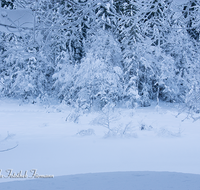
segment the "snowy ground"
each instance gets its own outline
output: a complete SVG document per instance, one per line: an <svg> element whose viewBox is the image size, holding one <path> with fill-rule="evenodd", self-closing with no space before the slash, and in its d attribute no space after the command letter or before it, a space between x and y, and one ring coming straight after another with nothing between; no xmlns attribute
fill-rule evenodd
<svg viewBox="0 0 200 190"><path fill-rule="evenodd" d="M190 174L175 173L165 172L115 172L113 173L84 174L57 177L50 179L28 180L21 182L0 183L1 189L5 190L9 189L26 190L30 189L33 190L56 190L60 189L71 190L200 190L200 175Z"/></svg>
<svg viewBox="0 0 200 190"><path fill-rule="evenodd" d="M110 135L105 138L105 134L109 131L102 125L106 123L98 124L97 119L99 121L105 116L100 113L86 114L80 116L77 123L66 121L67 116L71 113L69 108L62 105L58 106L56 105L48 107L36 105L23 105L19 106L19 102L9 100L0 100L0 151L8 149L18 145L15 149L8 151L0 152L0 189L88 189L132 189L136 190L143 189L163 189L182 190L189 189L195 190L200 189L200 121L192 122L192 120L181 121L186 116L183 114L176 118L177 112L176 105L162 103L160 109L155 109L154 103L151 107L145 108L139 108L135 110L117 109L114 114L111 114L110 126L114 131L118 130L114 138ZM54 175L56 178L44 179L36 179L29 181L28 177L18 182L12 182L16 179L10 178L5 178L7 169L12 169L12 174L27 171L28 176L31 176L30 169L37 169L37 175ZM78 135L75 135L82 130L93 129L95 134L91 135L82 135L84 131ZM124 134L123 132L126 126L128 129ZM86 174L84 175L73 175L75 174Z"/></svg>

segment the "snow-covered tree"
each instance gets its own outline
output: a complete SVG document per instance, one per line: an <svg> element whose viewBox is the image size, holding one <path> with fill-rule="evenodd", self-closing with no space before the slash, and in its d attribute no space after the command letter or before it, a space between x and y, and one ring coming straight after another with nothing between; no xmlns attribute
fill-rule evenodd
<svg viewBox="0 0 200 190"><path fill-rule="evenodd" d="M123 84L122 86L123 79L123 75L121 67L121 50L118 43L114 39L111 33L109 33L102 31L100 31L90 38L90 47L88 47L87 52L85 58L81 62L80 67L76 75L75 79L74 88L77 93L77 100L81 107L82 106L90 107L94 105L102 107L106 104L110 102L116 103L122 98L123 94Z"/></svg>
<svg viewBox="0 0 200 190"><path fill-rule="evenodd" d="M17 8L32 11L33 19L32 27L26 27L14 25L6 25L7 28L15 28L18 33L0 33L0 89L2 95L33 99L44 96L53 96L74 106L89 108L95 105L101 107L109 103L116 103L122 100L132 107L137 103L143 106L149 106L151 99L163 100L173 102L186 102L196 110L193 99L198 92L199 78L199 24L200 6L198 0L191 0L182 5L177 6L170 0L152 0L148 1L124 0L120 1L116 0L72 0L68 1L60 0L39 0L35 1L25 0L2 0L1 7L7 12ZM1 27L6 26L0 22ZM6 17L7 13L2 15Z"/></svg>
<svg viewBox="0 0 200 190"><path fill-rule="evenodd" d="M186 24L188 34L192 37L191 38L197 41L199 41L200 29L200 2L197 0L190 0L183 8L183 15L185 19L183 19Z"/></svg>
<svg viewBox="0 0 200 190"><path fill-rule="evenodd" d="M72 62L68 53L64 51L56 58L56 63L55 74L54 72L53 78L55 81L53 87L55 95L62 101L64 100L67 101L68 104L72 104L75 98L76 98L74 92L73 94L74 79L76 71L76 65L72 64Z"/></svg>

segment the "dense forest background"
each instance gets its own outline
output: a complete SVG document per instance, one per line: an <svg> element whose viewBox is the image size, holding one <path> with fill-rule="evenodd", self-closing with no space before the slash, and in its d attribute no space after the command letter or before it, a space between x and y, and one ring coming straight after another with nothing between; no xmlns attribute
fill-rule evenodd
<svg viewBox="0 0 200 190"><path fill-rule="evenodd" d="M29 102L45 102L53 98L75 107L89 110L93 108L100 109L109 104L120 105L130 108L137 106L150 106L152 100L156 100L159 105L159 100L171 102L184 102L188 107L196 112L200 111L200 42L199 38L200 30L200 2L196 0L191 0L181 5L177 5L171 0L64 0L1 0L1 13L2 17L7 18L6 10L30 10L34 16L33 27L25 27L13 24L3 26L7 28L17 28L17 33L0 31L0 96L16 98Z"/></svg>

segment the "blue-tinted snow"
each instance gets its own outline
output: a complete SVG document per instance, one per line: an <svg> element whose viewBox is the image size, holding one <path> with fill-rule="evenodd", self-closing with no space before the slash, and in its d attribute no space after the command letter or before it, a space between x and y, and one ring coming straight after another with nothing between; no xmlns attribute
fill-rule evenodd
<svg viewBox="0 0 200 190"><path fill-rule="evenodd" d="M73 175L56 177L52 179L26 180L28 181L4 183L0 183L0 188L3 190L200 190L200 175L188 174L179 173L163 172L114 172L112 173L99 173L89 174Z"/></svg>

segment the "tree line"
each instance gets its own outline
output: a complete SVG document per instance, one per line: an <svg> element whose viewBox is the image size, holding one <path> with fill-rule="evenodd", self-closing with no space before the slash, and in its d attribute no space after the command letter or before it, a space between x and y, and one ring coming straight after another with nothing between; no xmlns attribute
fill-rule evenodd
<svg viewBox="0 0 200 190"><path fill-rule="evenodd" d="M31 102L43 101L54 98L76 107L87 109L94 107L101 108L110 103L124 105L131 108L137 105L144 106L149 106L152 100L156 100L159 105L159 100L171 102L183 102L198 113L200 109L199 103L200 61L200 45L199 41L200 25L200 4L198 0L189 0L185 4L178 5L172 0L94 0L38 0L34 1L24 0L1 0L2 9L30 10L34 16L33 27L27 28L16 25L18 33L6 32L0 32L0 96L5 97L12 97ZM7 28L16 26L11 24Z"/></svg>

